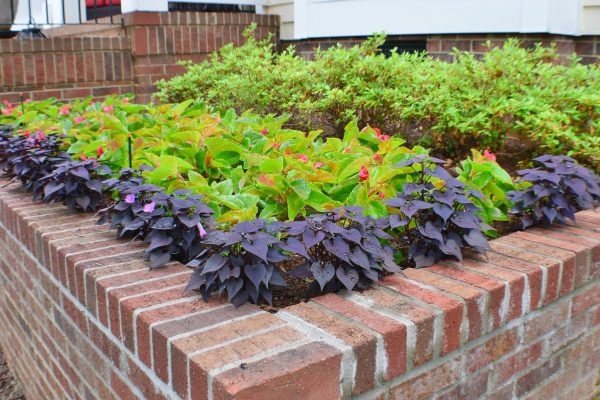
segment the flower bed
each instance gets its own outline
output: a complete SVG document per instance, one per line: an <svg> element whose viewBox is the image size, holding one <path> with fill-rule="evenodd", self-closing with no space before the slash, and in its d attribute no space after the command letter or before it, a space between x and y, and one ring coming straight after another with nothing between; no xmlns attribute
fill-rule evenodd
<svg viewBox="0 0 600 400"><path fill-rule="evenodd" d="M385 42L382 35L373 36L359 46L345 48L340 45L315 52L315 60L305 60L290 50L278 52L268 40L258 42L248 35L247 43L242 47L226 46L208 60L197 64L186 63L187 72L168 81L159 82L158 98L164 101L177 102L192 98L200 98L217 107L227 108L232 107L239 111L252 109L259 113L291 114L289 125L298 129L324 129L326 134L341 137L347 123L357 119L360 126L372 125L407 139L411 145L419 144L432 148L439 155L461 158L472 148L490 148L515 164L529 161L532 153L538 155L546 153L571 156L597 171L600 161L600 97L600 68L596 65L583 66L574 58L562 65L558 63L559 55L555 49L538 46L525 48L517 40L510 40L478 57L469 52L457 52L454 56L455 62L449 63L421 54L395 54L388 58L378 52L378 46Z"/></svg>
<svg viewBox="0 0 600 400"><path fill-rule="evenodd" d="M282 128L286 119L245 114L238 117L232 110L213 114L203 103L191 101L171 105L151 106L131 104L127 98L109 98L104 104L86 100L64 105L50 101L3 107L1 123L19 126L3 128L0 138L0 165L11 179L20 180L33 196L49 202L61 202L75 210L100 212L100 221L117 228L119 237L141 239L148 243L147 252L152 269L177 259L195 269L187 289L199 290L207 301L212 293L225 294L236 306L248 301L273 303L273 287L289 285L301 292L301 297L344 289L364 289L387 274L401 272L401 266L427 266L447 257L461 260L464 249L485 253L488 247L485 235L495 236L492 224L509 220L527 227L534 224L573 221L577 210L592 208L600 199L599 178L567 157L547 156L536 158L539 167L521 171L517 183L496 163L494 154L473 152L473 158L463 162L455 177L442 166L446 162L430 156L424 147L404 148L404 141L368 126L360 130L356 123L347 124L343 138L323 138L318 131L306 133Z"/></svg>

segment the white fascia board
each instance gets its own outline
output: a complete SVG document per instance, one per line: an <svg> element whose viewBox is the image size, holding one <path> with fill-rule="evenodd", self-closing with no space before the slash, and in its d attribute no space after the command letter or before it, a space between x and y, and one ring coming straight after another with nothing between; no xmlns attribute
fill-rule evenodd
<svg viewBox="0 0 600 400"><path fill-rule="evenodd" d="M295 0L294 34L296 39L324 37L366 36L376 32L401 35L406 34L497 33L545 32L572 35L578 34L580 0L434 0Z"/></svg>

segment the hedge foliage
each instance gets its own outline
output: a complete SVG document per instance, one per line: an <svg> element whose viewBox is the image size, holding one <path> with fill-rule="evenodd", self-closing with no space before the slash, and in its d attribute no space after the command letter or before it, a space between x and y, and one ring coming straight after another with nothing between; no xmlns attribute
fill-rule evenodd
<svg viewBox="0 0 600 400"><path fill-rule="evenodd" d="M575 58L562 65L555 49L538 46L530 49L522 48L517 40L508 40L502 48L494 48L480 58L466 52L456 52L456 62L449 63L431 58L424 54L394 54L388 59L377 50L385 37L381 35L373 36L361 45L350 48L339 46L316 52L314 61L306 60L296 55L291 48L278 53L271 40L256 41L248 30L246 44L240 47L227 45L209 60L195 65L187 64L187 73L167 81L159 81L157 97L162 101L177 102L192 98L202 98L211 105L224 109L234 108L239 112L251 109L260 114L290 114L288 126L300 130L324 129L326 135L342 136L346 125L354 119L361 126L370 125L401 136L411 145L417 144L432 148L436 153L448 156L465 156L471 148L489 149L496 152L503 152L508 137L531 144L528 151L569 155L597 170L600 163L600 70L598 66L580 64Z"/></svg>

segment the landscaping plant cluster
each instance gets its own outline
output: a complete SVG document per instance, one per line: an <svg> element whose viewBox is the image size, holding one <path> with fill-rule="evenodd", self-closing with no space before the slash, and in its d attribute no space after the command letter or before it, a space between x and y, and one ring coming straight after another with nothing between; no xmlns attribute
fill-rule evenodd
<svg viewBox="0 0 600 400"><path fill-rule="evenodd" d="M572 220L576 210L593 207L600 201L599 177L568 157L546 156L538 158L539 167L523 170L517 183L497 164L494 153L476 151L455 170L447 170L445 161L432 157L424 147L404 147L404 140L372 127L349 122L340 137L324 137L320 131L303 132L284 128L288 119L245 113L239 116L232 110L215 113L200 101L189 100L177 104L133 105L128 97L111 98L99 103L88 99L65 104L50 100L14 106L6 101L0 108L0 167L5 175L21 184L36 197L48 202L61 202L73 210L98 212L100 223L110 223L120 237L147 241L147 254L153 269L177 259L195 269L187 289L199 290L206 300L212 293L225 294L235 304L273 300L273 290L295 280L305 282L314 293L365 288L390 273L400 273L404 266L424 267L448 257L460 260L466 248L485 253L488 247L486 237L496 235L492 224L517 218L525 227L534 223Z"/></svg>
<svg viewBox="0 0 600 400"><path fill-rule="evenodd" d="M291 114L287 126L300 130L324 129L326 135L342 137L348 123L356 120L359 126L371 125L387 132L397 133L412 145L422 145L445 157L464 158L472 148L489 148L501 153L523 152L522 159L546 153L570 156L598 172L600 164L600 67L596 65L581 65L575 58L561 61L557 50L539 46L527 49L514 39L478 57L468 52L456 52L452 64L422 54L393 54L388 59L377 50L386 38L382 35L375 35L359 46L347 48L340 45L315 53L314 60L307 60L295 54L292 48L278 53L272 40L255 41L250 29L244 46L226 45L210 59L199 64L186 64L187 72L168 81L159 82L158 98L172 103L199 97L213 106L225 109L232 107L239 112L251 109L260 114Z"/></svg>

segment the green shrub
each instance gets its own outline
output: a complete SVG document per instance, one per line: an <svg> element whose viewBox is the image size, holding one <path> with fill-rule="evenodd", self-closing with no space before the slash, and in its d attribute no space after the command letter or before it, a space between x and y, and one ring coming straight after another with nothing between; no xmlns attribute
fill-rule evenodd
<svg viewBox="0 0 600 400"><path fill-rule="evenodd" d="M169 81L159 81L157 97L162 101L173 102L201 98L213 106L225 109L232 107L241 112L251 109L260 114L286 114L290 116L287 126L299 130L324 129L326 136L342 136L346 125L354 119L361 126L369 125L400 135L412 145L426 145L438 153L454 157L467 155L470 148L487 148L502 154L508 137L530 144L528 151L535 153L550 152L570 155L597 169L600 162L600 72L599 66L585 66L572 59L565 65L559 64L556 49L538 46L531 49L522 48L517 40L508 40L502 48L494 48L480 58L468 53L456 52L456 62L448 63L433 59L423 54L394 54L388 59L376 50L385 37L377 34L360 45L350 48L339 46L316 52L314 61L304 60L289 49L277 54L271 40L256 41L248 30L246 44L240 47L227 45L208 61L195 65L187 64L188 72Z"/></svg>

